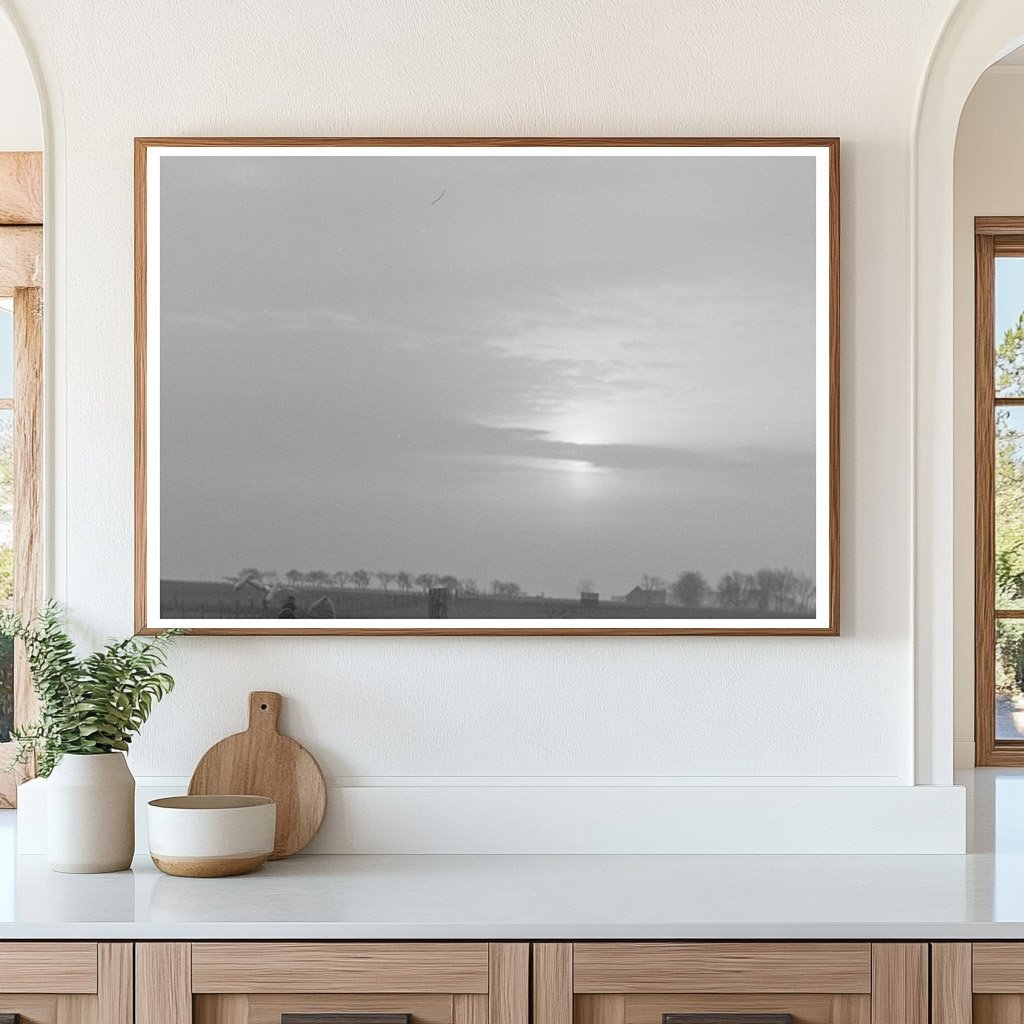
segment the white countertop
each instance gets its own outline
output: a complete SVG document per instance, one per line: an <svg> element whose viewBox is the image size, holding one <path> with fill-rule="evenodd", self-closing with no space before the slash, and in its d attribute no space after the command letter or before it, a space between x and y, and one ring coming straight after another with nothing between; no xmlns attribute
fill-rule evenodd
<svg viewBox="0 0 1024 1024"><path fill-rule="evenodd" d="M16 858L12 887L0 891L0 939L54 938L131 939L783 939L891 939L1024 938L1024 855L939 856L723 857L683 856L444 856L302 857L268 865L258 873L234 879L196 880L167 877L140 859L132 871L98 877L50 873L41 857Z"/></svg>
<svg viewBox="0 0 1024 1024"><path fill-rule="evenodd" d="M971 854L964 856L310 856L269 864L255 874L232 879L189 880L161 875L147 858L137 858L132 871L106 875L61 875L49 871L42 856L15 856L13 812L0 811L0 939L18 939L552 939L1024 939L1024 772L983 771L961 777L969 789Z"/></svg>

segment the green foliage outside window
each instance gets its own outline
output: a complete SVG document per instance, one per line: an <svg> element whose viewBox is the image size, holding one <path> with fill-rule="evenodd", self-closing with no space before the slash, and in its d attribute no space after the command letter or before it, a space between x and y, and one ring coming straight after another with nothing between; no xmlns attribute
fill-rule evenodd
<svg viewBox="0 0 1024 1024"><path fill-rule="evenodd" d="M995 437L995 564L996 608L1024 608L1024 429L1024 409L996 408ZM1007 330L996 350L995 373L996 394L1001 397L1024 396L1024 311L1015 325ZM996 634L997 652L997 687L1003 691L1024 691L1024 629L1013 620L997 620Z"/></svg>
<svg viewBox="0 0 1024 1024"><path fill-rule="evenodd" d="M13 598L13 551L12 542L13 498L13 422L9 413L0 418L0 532L0 607L9 606ZM13 641L8 638L0 638L0 743L8 741L12 733L14 722L14 674Z"/></svg>

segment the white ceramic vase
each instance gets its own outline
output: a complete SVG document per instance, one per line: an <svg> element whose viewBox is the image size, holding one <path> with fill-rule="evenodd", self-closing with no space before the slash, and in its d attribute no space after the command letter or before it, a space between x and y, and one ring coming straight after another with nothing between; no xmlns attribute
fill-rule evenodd
<svg viewBox="0 0 1024 1024"><path fill-rule="evenodd" d="M72 873L100 873L124 870L130 867L134 853L135 837L134 811L135 797L135 781L121 752L89 755L65 754L49 777L47 783L47 853L49 867L54 871Z"/></svg>

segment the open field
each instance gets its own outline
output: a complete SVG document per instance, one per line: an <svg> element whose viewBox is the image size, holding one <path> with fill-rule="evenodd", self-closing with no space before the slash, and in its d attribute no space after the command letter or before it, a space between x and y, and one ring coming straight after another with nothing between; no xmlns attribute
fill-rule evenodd
<svg viewBox="0 0 1024 1024"><path fill-rule="evenodd" d="M806 613L761 612L756 609L689 608L672 604L650 607L641 607L608 601L583 607L578 599L527 597L515 598L481 595L451 597L448 619L505 619L528 618L571 619L672 618L806 618ZM166 581L161 582L161 616L168 619L277 618L281 607L281 596L264 606L261 595L250 589L236 591L229 582ZM422 591L368 590L300 587L288 589L296 597L300 617L311 617L306 610L316 600L327 596L333 604L339 619L422 619L428 617L428 598Z"/></svg>

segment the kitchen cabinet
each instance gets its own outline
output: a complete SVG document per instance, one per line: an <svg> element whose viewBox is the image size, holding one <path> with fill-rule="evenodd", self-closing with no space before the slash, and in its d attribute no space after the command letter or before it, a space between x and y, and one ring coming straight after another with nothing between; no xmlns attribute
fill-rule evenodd
<svg viewBox="0 0 1024 1024"><path fill-rule="evenodd" d="M696 942L268 941L22 942L0 942L0 1024L268 1024L933 1024L1017 1024L1024 1019L1024 943L824 942Z"/></svg>
<svg viewBox="0 0 1024 1024"><path fill-rule="evenodd" d="M1024 1019L1024 942L954 942L932 944L932 1000L934 1024L1017 1024Z"/></svg>
<svg viewBox="0 0 1024 1024"><path fill-rule="evenodd" d="M538 943L533 946L533 1024L927 1024L929 1013L929 950L925 943L809 942L589 942L585 943Z"/></svg>
<svg viewBox="0 0 1024 1024"><path fill-rule="evenodd" d="M529 1024L529 945L525 943L451 942L354 943L338 942L205 942L201 943L140 943L136 949L137 1024L322 1024L333 1020L341 1024Z"/></svg>
<svg viewBox="0 0 1024 1024"><path fill-rule="evenodd" d="M63 942L0 942L0 1022L7 1024L130 1024L133 1018L133 946L129 943Z"/></svg>

